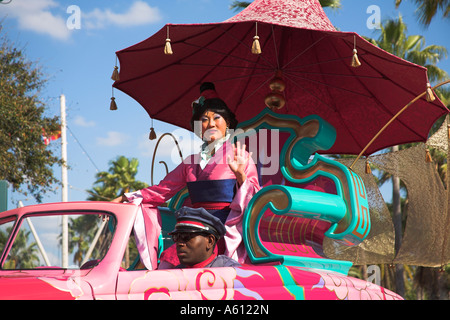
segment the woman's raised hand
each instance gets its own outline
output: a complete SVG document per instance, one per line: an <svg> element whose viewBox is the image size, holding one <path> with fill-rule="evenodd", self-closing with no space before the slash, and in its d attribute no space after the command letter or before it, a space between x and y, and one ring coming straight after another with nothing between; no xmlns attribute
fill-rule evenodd
<svg viewBox="0 0 450 320"><path fill-rule="evenodd" d="M235 147L234 143L232 146L233 150L233 158L229 155L227 156L227 160L230 170L235 174L237 181L240 186L244 182L246 178L245 169L249 160L252 155L251 151L248 156L245 149L247 145L243 144L242 147L238 140Z"/></svg>

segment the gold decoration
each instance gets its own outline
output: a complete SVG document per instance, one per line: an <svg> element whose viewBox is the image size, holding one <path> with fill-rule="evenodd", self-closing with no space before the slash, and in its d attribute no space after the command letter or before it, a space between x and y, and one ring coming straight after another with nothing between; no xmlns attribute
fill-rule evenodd
<svg viewBox="0 0 450 320"><path fill-rule="evenodd" d="M353 49L353 54L351 66L356 68L357 67L361 66L361 63L358 58L357 54L357 50L355 49Z"/></svg>
<svg viewBox="0 0 450 320"><path fill-rule="evenodd" d="M354 46L352 59L351 66L356 68L357 67L361 66L361 62L360 62L357 54L356 43L356 36L354 36Z"/></svg>
<svg viewBox="0 0 450 320"><path fill-rule="evenodd" d="M173 53L171 46L171 40L168 38L167 37L164 49L164 53L167 55L172 55Z"/></svg>
<svg viewBox="0 0 450 320"><path fill-rule="evenodd" d="M112 80L116 81L120 80L118 69L118 66L115 66L111 77Z"/></svg>
<svg viewBox="0 0 450 320"><path fill-rule="evenodd" d="M259 36L257 34L257 21L255 24L255 30L256 28L255 35L253 38L253 41L251 51L254 54L260 54L262 53L260 44L259 40Z"/></svg>
<svg viewBox="0 0 450 320"><path fill-rule="evenodd" d="M431 162L433 161L430 153L428 149L426 149L426 162Z"/></svg>
<svg viewBox="0 0 450 320"><path fill-rule="evenodd" d="M426 95L426 99L428 102L432 102L436 99L431 88L431 87L430 83L427 83Z"/></svg>
<svg viewBox="0 0 450 320"><path fill-rule="evenodd" d="M265 96L265 102L266 106L270 108L271 110L275 110L283 108L286 102L285 99L284 95L282 93L285 89L286 85L281 76L281 72L277 71L276 75L271 81L269 85L271 92Z"/></svg>
<svg viewBox="0 0 450 320"><path fill-rule="evenodd" d="M155 131L153 127L150 128L149 140L155 140L157 137Z"/></svg>
<svg viewBox="0 0 450 320"><path fill-rule="evenodd" d="M259 36L254 36L253 39L252 50L251 50L253 54L261 54L261 48L259 40Z"/></svg>
<svg viewBox="0 0 450 320"><path fill-rule="evenodd" d="M365 164L366 166L365 170L366 174L370 174L372 173L370 165L368 160L367 159Z"/></svg>
<svg viewBox="0 0 450 320"><path fill-rule="evenodd" d="M283 95L279 93L275 92L272 92L265 96L265 101L264 101L267 107L269 107L271 110L280 109L285 106L285 99Z"/></svg>
<svg viewBox="0 0 450 320"><path fill-rule="evenodd" d="M167 26L167 36L165 41L164 54L168 55L172 55L173 53L171 45L171 40L169 36L169 26Z"/></svg>
<svg viewBox="0 0 450 320"><path fill-rule="evenodd" d="M111 97L110 108L110 110L116 110L118 109L115 101L115 97Z"/></svg>

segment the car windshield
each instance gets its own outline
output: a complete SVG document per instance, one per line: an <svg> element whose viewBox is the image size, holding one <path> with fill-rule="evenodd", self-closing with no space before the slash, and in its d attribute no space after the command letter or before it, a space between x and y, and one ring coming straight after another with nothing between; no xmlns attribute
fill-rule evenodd
<svg viewBox="0 0 450 320"><path fill-rule="evenodd" d="M14 219L5 220L0 226L0 248L7 253L2 262L2 269L10 270L44 268L58 268L81 269L93 267L104 257L111 243L115 227L115 220L113 215L86 212L56 213L52 212L25 216L20 220L18 230L14 233L11 245L7 242L14 225ZM62 250L62 228L63 216L67 216L68 236L68 251Z"/></svg>

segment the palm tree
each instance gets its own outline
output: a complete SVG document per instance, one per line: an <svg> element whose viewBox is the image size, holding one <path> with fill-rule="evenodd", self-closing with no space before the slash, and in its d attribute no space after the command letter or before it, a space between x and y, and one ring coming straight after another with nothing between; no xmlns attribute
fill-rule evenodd
<svg viewBox="0 0 450 320"><path fill-rule="evenodd" d="M87 200L100 201L111 200L124 193L139 190L148 186L143 182L136 180L139 162L136 158L129 159L123 156L119 156L116 160L111 161L109 170L97 173L96 176L97 180L95 181L93 189L88 191L91 195ZM125 267L126 268L130 265L129 261L131 256L133 257L138 255L134 242L131 240L126 250ZM74 240L78 246L80 253L84 250L83 239L82 234L79 234Z"/></svg>
<svg viewBox="0 0 450 320"><path fill-rule="evenodd" d="M428 76L431 82L439 81L448 78L448 74L443 70L437 67L436 64L442 59L447 57L447 49L444 47L436 45L425 46L425 40L424 36L418 35L413 35L407 36L407 26L403 21L402 16L400 16L396 19L388 19L381 27L379 39L367 39L384 50L393 54L401 58L425 67L428 69Z"/></svg>
<svg viewBox="0 0 450 320"><path fill-rule="evenodd" d="M103 171L96 174L97 181L95 181L93 189L88 191L91 195L88 200L98 201L111 200L115 198L119 195L128 192L142 189L148 186L143 182L139 181L135 178L138 171L138 167L139 163L137 159L133 158L131 160L123 156L119 156L116 160L110 162L110 167L108 171Z"/></svg>
<svg viewBox="0 0 450 320"><path fill-rule="evenodd" d="M32 231L19 230L15 238L14 243L10 251L7 259L4 265L4 269L30 269L36 267L39 263L39 259L36 253L37 251L37 246L36 242L29 243L28 238ZM8 234L12 231L8 228L7 232Z"/></svg>
<svg viewBox="0 0 450 320"><path fill-rule="evenodd" d="M419 22L425 26L429 26L432 20L439 11L443 11L443 17L448 18L450 13L450 0L414 0L418 7L417 13L419 17ZM403 0L396 0L396 7L398 8L402 1Z"/></svg>
<svg viewBox="0 0 450 320"><path fill-rule="evenodd" d="M80 266L89 248L89 246L94 238L98 223L99 219L97 215L81 215L80 217L76 218L71 217L69 223L69 252L72 253L75 249L76 251L73 258L73 262L79 266ZM96 254L94 252L94 257Z"/></svg>
<svg viewBox="0 0 450 320"><path fill-rule="evenodd" d="M241 10L245 8L252 3L250 2L252 1L242 1L234 0L230 6L230 9L233 10L237 11ZM329 7L335 9L337 9L341 7L341 1L339 0L319 0L320 3L322 7Z"/></svg>

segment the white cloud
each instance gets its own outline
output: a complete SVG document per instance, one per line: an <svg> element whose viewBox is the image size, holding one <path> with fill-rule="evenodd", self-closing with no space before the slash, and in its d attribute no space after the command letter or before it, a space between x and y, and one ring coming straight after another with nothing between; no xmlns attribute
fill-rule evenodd
<svg viewBox="0 0 450 320"><path fill-rule="evenodd" d="M161 16L158 8L149 6L148 4L142 1L135 1L125 13L117 13L113 12L109 9L102 10L97 8L90 12L82 14L83 22L87 28L102 28L108 25L127 26L138 26L157 22L161 20Z"/></svg>
<svg viewBox="0 0 450 320"><path fill-rule="evenodd" d="M71 14L67 12L67 8L53 0L15 0L7 5L3 5L1 14L10 18L16 19L20 29L48 35L58 40L68 40L72 33L67 24L71 18ZM115 25L120 27L144 25L157 22L161 20L161 16L158 8L149 6L145 1L137 0L123 13L118 12L114 12L110 9L103 9L96 8L91 11L84 10L82 3L79 6L81 14L80 21L80 29L87 28L85 29L103 28L109 25Z"/></svg>
<svg viewBox="0 0 450 320"><path fill-rule="evenodd" d="M131 138L127 135L119 132L113 131L109 131L106 138L101 137L97 137L96 140L98 145L104 146L111 147L117 146L123 144Z"/></svg>
<svg viewBox="0 0 450 320"><path fill-rule="evenodd" d="M74 120L74 123L79 126L84 127L93 127L95 126L95 122L93 121L88 121L83 117L78 115Z"/></svg>
<svg viewBox="0 0 450 320"><path fill-rule="evenodd" d="M59 6L54 0L21 0L19 1L13 1L7 5L2 6L3 12L9 17L16 18L20 29L37 32L37 33L46 34L60 40L67 40L70 36L70 32L66 25L66 18L61 15L55 15L49 11L51 8L55 8Z"/></svg>

